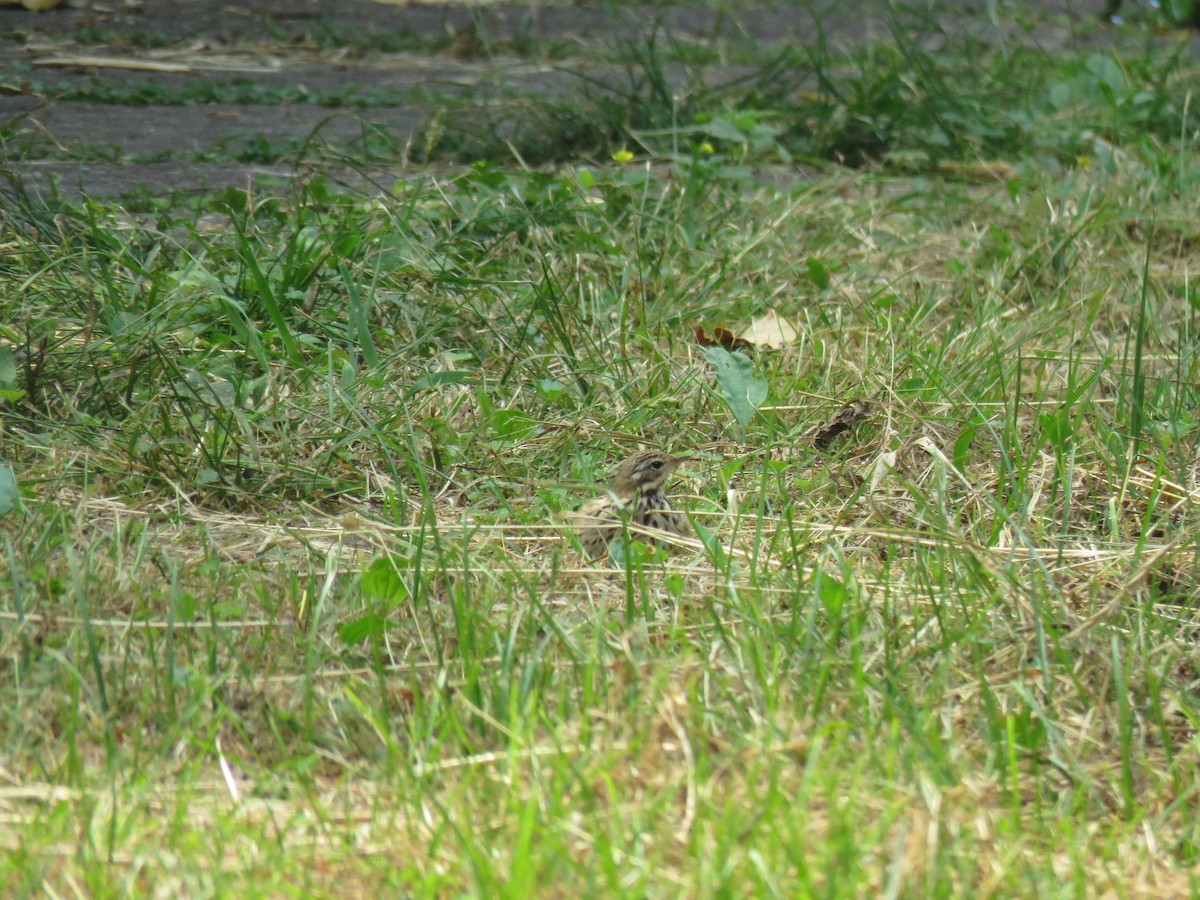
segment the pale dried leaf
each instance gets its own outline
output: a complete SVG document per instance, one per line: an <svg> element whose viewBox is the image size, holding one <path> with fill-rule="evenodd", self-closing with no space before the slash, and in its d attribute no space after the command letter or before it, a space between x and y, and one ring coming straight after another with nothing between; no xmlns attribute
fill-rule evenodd
<svg viewBox="0 0 1200 900"><path fill-rule="evenodd" d="M758 347L767 347L775 349L782 349L795 343L797 336L796 330L774 310L769 310L766 314L754 322L739 335L740 338Z"/></svg>
<svg viewBox="0 0 1200 900"><path fill-rule="evenodd" d="M880 454L873 463L868 476L869 492L874 495L879 489L884 479L896 469L897 451L885 451Z"/></svg>

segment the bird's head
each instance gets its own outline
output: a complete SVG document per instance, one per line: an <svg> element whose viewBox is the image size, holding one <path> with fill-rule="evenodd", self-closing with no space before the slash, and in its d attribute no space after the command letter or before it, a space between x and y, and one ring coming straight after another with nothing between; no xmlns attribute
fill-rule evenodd
<svg viewBox="0 0 1200 900"><path fill-rule="evenodd" d="M647 450L637 452L625 460L619 468L613 485L615 493L622 496L640 492L652 492L660 489L672 471L689 458L685 457L672 457L656 450Z"/></svg>

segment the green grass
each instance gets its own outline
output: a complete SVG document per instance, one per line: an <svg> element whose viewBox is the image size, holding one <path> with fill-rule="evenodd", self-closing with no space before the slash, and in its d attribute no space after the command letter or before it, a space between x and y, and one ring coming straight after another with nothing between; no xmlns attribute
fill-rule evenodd
<svg viewBox="0 0 1200 900"><path fill-rule="evenodd" d="M104 200L38 202L11 186L0 212L0 572L0 845L0 881L12 892L251 894L897 896L1195 893L1198 858L1196 610L1198 320L1195 125L1181 58L1098 52L1041 61L1041 74L1018 81L1016 57L967 58L919 56L914 43L858 60L812 99L885 140L836 166L829 133L802 129L775 97L727 92L673 120L656 104L644 120L604 119L594 156L535 171L503 155L438 173L417 169L371 193L339 190L335 174L351 157L287 190L140 198L135 211ZM594 564L581 559L560 514L597 494L622 457L646 444L693 456L673 490L700 537L675 553L625 552ZM796 329L788 346L742 358L696 344L695 327L744 329L773 311ZM809 432L854 398L870 401L867 417L819 451ZM918 94L899 69L933 78ZM630 162L597 162L627 146Z"/></svg>

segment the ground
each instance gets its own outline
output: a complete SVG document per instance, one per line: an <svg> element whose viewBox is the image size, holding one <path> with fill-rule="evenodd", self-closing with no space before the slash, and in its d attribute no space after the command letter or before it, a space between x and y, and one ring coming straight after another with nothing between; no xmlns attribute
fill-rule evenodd
<svg viewBox="0 0 1200 900"><path fill-rule="evenodd" d="M344 146L373 141L389 149L361 155L363 165L384 156L383 175L397 172L394 148L405 148L439 110L463 111L527 94L565 96L581 91L580 76L621 81L624 66L597 57L615 42L635 46L656 33L663 42L751 41L767 52L783 43L805 46L823 39L836 54L888 33L891 11L887 2L856 3L854 15L829 2L725 8L699 6L447 4L270 0L243 8L217 7L206 0L149 1L133 5L86 3L39 14L9 7L0 12L0 77L7 88L0 97L0 116L8 123L10 156L37 158L9 164L30 185L56 184L62 190L115 195L141 188L152 192L243 187L249 179L294 177L296 151L314 141ZM912 7L938 30L923 39L927 46L970 34L989 44L1005 33L1052 50L1135 40L1115 31L1099 31L1093 26L1102 4L1043 4L1044 17L1030 24L993 26L976 2L915 3ZM706 77L716 80L744 75L750 65L706 65ZM105 65L88 65L86 57L101 57ZM157 63L163 71L137 67Z"/></svg>

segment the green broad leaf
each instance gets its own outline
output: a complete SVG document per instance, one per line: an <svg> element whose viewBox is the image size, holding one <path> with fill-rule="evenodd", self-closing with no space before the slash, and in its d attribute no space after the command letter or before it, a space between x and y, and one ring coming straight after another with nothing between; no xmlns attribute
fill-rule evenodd
<svg viewBox="0 0 1200 900"><path fill-rule="evenodd" d="M715 118L702 126L701 131L713 138L734 143L744 143L747 139L747 135L732 122L724 118Z"/></svg>
<svg viewBox="0 0 1200 900"><path fill-rule="evenodd" d="M727 566L726 556L722 542L712 531L693 520L693 529L697 539L701 542L713 565L716 570L724 572Z"/></svg>
<svg viewBox="0 0 1200 900"><path fill-rule="evenodd" d="M954 444L952 460L955 467L961 471L965 470L970 464L972 457L971 447L977 431L975 424L967 424L961 430Z"/></svg>
<svg viewBox="0 0 1200 900"><path fill-rule="evenodd" d="M427 374L416 380L407 393L406 397L411 397L420 392L444 385L461 383L469 378L472 373L462 370L446 370Z"/></svg>
<svg viewBox="0 0 1200 900"><path fill-rule="evenodd" d="M230 621L243 618L247 615L247 610L245 604L238 602L227 602L223 603L217 603L212 606L209 614L216 619L222 621Z"/></svg>
<svg viewBox="0 0 1200 900"><path fill-rule="evenodd" d="M363 593L367 597L390 603L401 603L409 598L410 592L395 563L389 558L381 557L374 560L363 572L361 582Z"/></svg>
<svg viewBox="0 0 1200 900"><path fill-rule="evenodd" d="M554 400L560 397L566 389L566 385L555 379L547 378L539 380L536 384L539 393L548 400Z"/></svg>
<svg viewBox="0 0 1200 900"><path fill-rule="evenodd" d="M17 367L15 355L10 347L0 347L0 389L11 390L15 388L17 383Z"/></svg>
<svg viewBox="0 0 1200 900"><path fill-rule="evenodd" d="M627 543L623 537L617 537L608 543L607 554L610 560L618 567L625 567L627 555Z"/></svg>
<svg viewBox="0 0 1200 900"><path fill-rule="evenodd" d="M730 352L721 347L705 347L704 352L706 360L715 368L717 382L723 397L738 422L744 426L750 422L756 411L767 398L768 386L766 379L755 372L753 362L745 355L736 351Z"/></svg>
<svg viewBox="0 0 1200 900"><path fill-rule="evenodd" d="M176 622L190 622L195 620L198 606L195 595L189 592L182 592L173 599L174 607L173 615Z"/></svg>
<svg viewBox="0 0 1200 900"><path fill-rule="evenodd" d="M348 646L354 645L383 634L386 628L386 620L380 615L373 613L369 613L348 622L344 623L338 627L339 639Z"/></svg>
<svg viewBox="0 0 1200 900"><path fill-rule="evenodd" d="M1065 451L1070 443L1074 433L1072 426L1069 407L1065 407L1053 413L1039 416L1039 420L1044 434L1051 446L1061 451Z"/></svg>
<svg viewBox="0 0 1200 900"><path fill-rule="evenodd" d="M633 538L628 540L623 536L615 538L609 545L608 554L610 559L618 568L639 567L650 562L666 560L666 551Z"/></svg>
<svg viewBox="0 0 1200 900"><path fill-rule="evenodd" d="M829 270L822 261L814 257L809 257L806 261L807 274L809 279L815 286L821 290L827 290L831 283L831 278Z"/></svg>
<svg viewBox="0 0 1200 900"><path fill-rule="evenodd" d="M838 617L848 597L848 591L845 585L838 579L820 569L817 574L817 593L828 614L834 618Z"/></svg>
<svg viewBox="0 0 1200 900"><path fill-rule="evenodd" d="M499 409L492 414L490 423L497 437L504 440L520 440L529 436L539 427L537 422L528 415L518 410L510 409Z"/></svg>
<svg viewBox="0 0 1200 900"><path fill-rule="evenodd" d="M19 499L19 491L12 468L7 465L0 465L0 517L5 516L18 506Z"/></svg>

